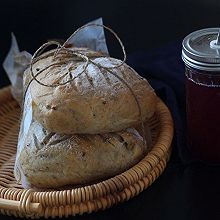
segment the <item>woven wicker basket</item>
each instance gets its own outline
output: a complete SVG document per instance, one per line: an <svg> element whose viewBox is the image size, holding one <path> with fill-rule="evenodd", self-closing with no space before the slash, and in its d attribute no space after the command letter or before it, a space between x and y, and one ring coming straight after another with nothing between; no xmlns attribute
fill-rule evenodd
<svg viewBox="0 0 220 220"><path fill-rule="evenodd" d="M16 152L17 138L19 128L20 110L18 105L11 95L9 87L0 90L0 143L0 209L2 214L11 215L22 217L30 217L34 218L45 217L60 217L86 213L90 213L94 211L103 210L110 207L115 204L128 200L137 195L149 186L164 170L170 154L170 147L173 135L173 128L172 119L169 111L162 101L158 99L156 116L151 119L151 126L153 142L154 144L152 150L146 155L144 159L130 169L123 173L107 180L95 184L73 189L48 191L36 191L23 189L21 185L17 184L13 174L13 170Z"/></svg>

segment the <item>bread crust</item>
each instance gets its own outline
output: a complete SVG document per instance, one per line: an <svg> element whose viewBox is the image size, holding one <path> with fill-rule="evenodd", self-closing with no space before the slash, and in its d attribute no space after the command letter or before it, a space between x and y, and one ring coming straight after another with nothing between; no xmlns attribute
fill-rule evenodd
<svg viewBox="0 0 220 220"><path fill-rule="evenodd" d="M138 106L133 94L130 90L131 89L135 95L139 103L141 109L143 120L151 117L155 111L156 101L156 95L146 79L142 78L139 74L126 64L123 64L121 67L110 70L116 75L123 79L129 85L130 89L118 78L102 68L99 68L90 62L85 72L71 82L57 87L46 87L39 84L35 81L31 83L30 88L33 101L32 105L33 109L33 117L43 125L50 132L70 134L92 134L112 132L116 132L140 123L140 116ZM68 73L70 62L69 58L61 58L60 59L67 59L66 64L61 67L52 67L40 74L37 79L46 84L54 84L58 82L64 82L78 75L83 69L85 62L82 62L77 58L73 61L71 73ZM122 61L108 57L92 57L92 61L107 67L119 64ZM50 55L45 58L36 62L33 66L34 74L49 64L53 62L53 56ZM99 56L96 52L87 50L87 55Z"/></svg>
<svg viewBox="0 0 220 220"><path fill-rule="evenodd" d="M99 135L62 135L47 132L37 121L32 123L25 141L25 144L20 153L17 164L23 174L23 179L25 179L25 187L44 188L55 188L68 185L82 185L102 180L120 173L128 169L142 159L147 151L147 147L143 143L143 139L135 129L131 128L125 130L117 133L111 133Z"/></svg>

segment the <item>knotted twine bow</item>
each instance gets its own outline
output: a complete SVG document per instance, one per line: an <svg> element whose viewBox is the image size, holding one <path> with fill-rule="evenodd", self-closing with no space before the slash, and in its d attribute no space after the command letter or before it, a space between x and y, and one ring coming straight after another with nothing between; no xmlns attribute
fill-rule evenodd
<svg viewBox="0 0 220 220"><path fill-rule="evenodd" d="M145 146L147 147L147 144L145 136L145 130L143 118L141 109L140 104L136 95L132 89L129 85L123 78L119 76L111 70L121 67L125 63L126 59L126 54L124 46L122 42L116 33L110 28L104 25L98 24L86 24L75 31L62 45L57 41L50 41L44 44L36 51L32 57L30 65L30 70L32 78L28 84L25 90L24 95L24 99L28 89L32 81L36 81L40 85L48 87L55 87L67 84L74 80L85 72L87 68L90 63L96 66L101 70L106 70L106 72L113 75L121 81L129 90L134 98L138 108L141 125L143 134L143 141ZM72 38L81 30L89 26L102 27L111 32L115 37L118 41L122 49L123 55L123 60L117 65L107 67L95 62L88 56L80 52L80 50L72 50L67 47L68 41ZM55 62L46 66L35 74L33 72L33 64L40 60L44 58L44 55L40 56L45 50L47 48L52 45L56 45L57 47L53 55L53 60L60 54L64 54L74 58L78 57L85 62L82 71L75 76L64 82L60 82L53 84L48 84L44 83L37 79L37 75L38 76L46 70L51 67L59 67L67 62L65 60L61 61ZM68 72L71 77L71 66L69 65ZM67 61L70 65L71 59Z"/></svg>

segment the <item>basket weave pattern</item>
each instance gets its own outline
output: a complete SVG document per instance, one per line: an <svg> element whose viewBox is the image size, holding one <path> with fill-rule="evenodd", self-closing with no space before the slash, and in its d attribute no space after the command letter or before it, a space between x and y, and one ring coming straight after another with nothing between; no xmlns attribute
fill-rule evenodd
<svg viewBox="0 0 220 220"><path fill-rule="evenodd" d="M173 135L173 126L171 116L166 106L158 98L157 110L156 115L150 120L153 142L154 144L152 150L146 155L144 159L130 169L121 174L96 184L86 186L73 189L61 190L35 191L31 189L27 190L23 189L21 185L17 184L13 174L14 164L16 153L17 138L19 130L20 114L20 109L18 105L11 95L9 87L0 90L0 153L0 210L2 214L11 215L22 217L30 217L34 218L45 217L66 217L70 215L82 214L105 209L110 207L115 204L126 201L137 195L153 183L157 179L165 168L170 154L170 147Z"/></svg>

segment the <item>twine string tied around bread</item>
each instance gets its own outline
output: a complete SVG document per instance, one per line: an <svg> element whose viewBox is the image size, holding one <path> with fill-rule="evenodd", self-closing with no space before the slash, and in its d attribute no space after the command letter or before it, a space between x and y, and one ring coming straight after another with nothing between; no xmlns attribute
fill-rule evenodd
<svg viewBox="0 0 220 220"><path fill-rule="evenodd" d="M110 28L104 25L96 24L87 24L77 29L62 45L57 41L50 41L44 44L36 51L32 57L30 65L30 70L32 78L29 83L25 90L24 95L24 99L30 84L32 81L36 81L38 83L43 86L50 87L55 87L64 85L74 80L85 72L89 64L92 64L99 68L101 73L102 68L108 73L113 75L126 86L134 98L137 105L140 120L143 134L142 133L144 145L147 145L145 134L145 130L143 118L141 109L139 101L136 95L130 86L122 77L118 76L116 72L113 71L113 69L121 67L125 63L126 59L126 53L125 48L121 40L115 32ZM123 60L119 64L112 66L104 66L99 63L94 62L91 57L84 54L80 50L72 50L68 48L68 44L69 40L75 36L78 32L85 28L91 26L100 27L104 28L113 34L118 41L122 49L123 55ZM58 58L60 54L69 58L68 62L71 62L71 58L78 58L84 61L83 67L81 72L80 72L75 76L64 82L62 82L47 84L43 82L37 78L43 72L52 67L60 67L67 62L65 59L59 60ZM33 64L42 59L44 55L40 56L45 50L47 48L52 45L56 45L56 48L54 52L53 57L54 63L48 65L34 74L33 69ZM71 73L71 68L68 69L69 73ZM102 56L96 57L106 57L108 56Z"/></svg>

